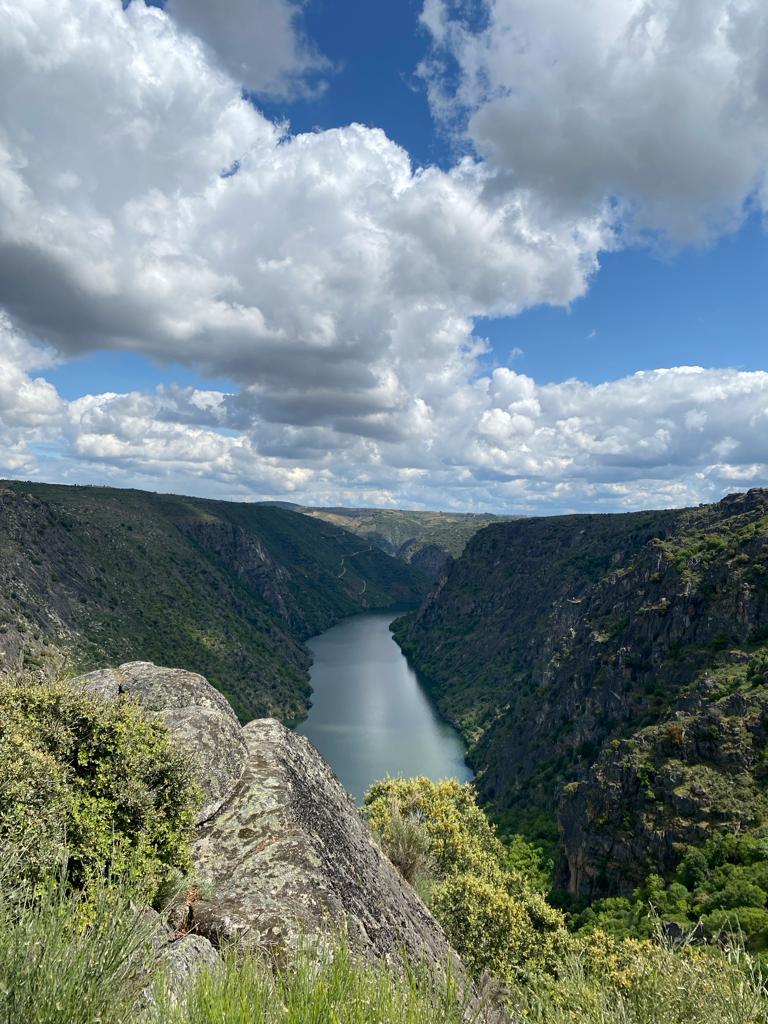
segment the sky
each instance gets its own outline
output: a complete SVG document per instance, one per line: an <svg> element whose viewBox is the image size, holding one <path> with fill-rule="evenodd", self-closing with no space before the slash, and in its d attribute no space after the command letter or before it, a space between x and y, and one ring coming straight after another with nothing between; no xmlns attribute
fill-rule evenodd
<svg viewBox="0 0 768 1024"><path fill-rule="evenodd" d="M688 505L768 483L768 7L760 0L305 0L130 0L0 0L0 477L131 486L233 499L541 514Z"/></svg>

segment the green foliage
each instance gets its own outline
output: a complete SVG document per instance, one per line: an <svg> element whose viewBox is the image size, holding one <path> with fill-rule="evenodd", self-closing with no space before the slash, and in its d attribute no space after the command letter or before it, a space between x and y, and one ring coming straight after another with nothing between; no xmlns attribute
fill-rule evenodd
<svg viewBox="0 0 768 1024"><path fill-rule="evenodd" d="M768 991L756 961L735 946L722 952L718 949L687 946L675 952L661 942L614 942L598 932L590 940L577 943L560 960L556 977L542 975L509 989L509 1004L516 1019L534 1024L711 1024L764 1024L768 1016Z"/></svg>
<svg viewBox="0 0 768 1024"><path fill-rule="evenodd" d="M686 848L672 878L666 881L653 873L631 898L615 898L599 900L573 918L576 930L585 932L601 930L617 938L651 936L658 920L691 928L701 921L705 936L715 940L723 932L736 932L752 952L768 951L768 837L749 832L738 835L716 834L701 846Z"/></svg>
<svg viewBox="0 0 768 1024"><path fill-rule="evenodd" d="M66 878L75 887L89 892L107 871L131 893L150 902L172 871L185 868L197 794L186 759L172 747L161 721L145 717L136 703L127 700L105 701L64 683L46 684L7 680L0 682L0 839L24 849L23 872L38 887L57 874L63 850L66 846Z"/></svg>
<svg viewBox="0 0 768 1024"><path fill-rule="evenodd" d="M226 955L220 968L201 972L188 996L179 1004L161 997L156 1024L319 1024L462 1024L464 1019L461 1002L450 979L443 985L435 984L424 970L413 968L403 977L386 968L363 964L355 959L344 943L333 948L319 951L305 950L290 969L272 970L264 960L251 955L239 958L233 954Z"/></svg>
<svg viewBox="0 0 768 1024"><path fill-rule="evenodd" d="M558 956L568 941L562 917L513 865L524 858L522 845L509 852L499 840L492 824L477 805L473 786L448 779L437 784L421 776L415 779L388 779L373 785L365 797L366 814L387 850L402 818L416 819L429 841L434 877L428 896L429 904L452 943L476 977L488 971L508 981L531 971L553 970ZM526 850L527 859L535 863L535 855Z"/></svg>
<svg viewBox="0 0 768 1024"><path fill-rule="evenodd" d="M56 884L33 901L19 897L7 878L0 878L0 1023L7 1024L123 1024L130 1019L138 1021L137 1001L150 976L149 926L146 918L134 910L125 896L101 884L91 894L86 908L83 895ZM1 857L7 866L9 850L4 846ZM86 914L90 923L84 928L80 923Z"/></svg>

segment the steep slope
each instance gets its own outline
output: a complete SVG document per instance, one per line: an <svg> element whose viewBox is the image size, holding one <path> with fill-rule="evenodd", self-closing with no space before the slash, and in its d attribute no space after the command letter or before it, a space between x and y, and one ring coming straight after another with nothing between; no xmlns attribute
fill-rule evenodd
<svg viewBox="0 0 768 1024"><path fill-rule="evenodd" d="M296 510L314 518L335 524L357 535L388 553L412 565L431 579L435 579L450 559L459 557L468 541L478 530L491 523L506 520L495 515L485 514L356 508L318 508L296 505Z"/></svg>
<svg viewBox="0 0 768 1024"><path fill-rule="evenodd" d="M479 532L416 614L400 621L396 635L407 654L428 681L441 708L468 736L482 796L510 826L536 831L551 820L564 784L590 779L590 808L604 799L597 791L617 784L607 767L615 751L609 743L681 714L680 701L695 693L706 703L714 700L704 681L715 677L736 688L760 664L768 634L768 491L755 490L697 509L612 515L555 517L499 524ZM561 802L568 861L580 868L563 879L573 890L612 891L618 887L616 864L604 871L606 850L633 812L629 786L626 805L591 815L579 800ZM674 845L674 811L665 816L664 803L653 827L664 834L658 842ZM589 860L587 831L600 827L603 835ZM649 846L641 859L643 869L660 860ZM691 754L695 764L707 762L707 750L700 746ZM752 782L759 788L764 783L750 768ZM602 769L590 770L603 750ZM718 812L709 806L706 813L714 821Z"/></svg>
<svg viewBox="0 0 768 1024"><path fill-rule="evenodd" d="M156 660L203 672L228 695L242 717L269 714L289 719L303 716L307 705L309 656L300 642L361 608L414 603L425 581L414 570L340 529L284 509L105 488L60 486L7 482L0 489L0 668L43 666L64 653L74 668L85 669L105 661Z"/></svg>

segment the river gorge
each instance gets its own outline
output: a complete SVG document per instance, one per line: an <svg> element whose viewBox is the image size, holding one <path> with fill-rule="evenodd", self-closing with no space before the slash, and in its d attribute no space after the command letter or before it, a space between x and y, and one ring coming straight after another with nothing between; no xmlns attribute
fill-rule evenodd
<svg viewBox="0 0 768 1024"><path fill-rule="evenodd" d="M440 718L388 629L396 614L390 611L359 614L346 619L306 643L314 657L311 670L312 704L308 717L296 730L309 738L333 768L348 791L358 803L370 784L386 775L427 776L435 780L451 776L467 782L473 775L464 760L464 743L454 728Z"/></svg>

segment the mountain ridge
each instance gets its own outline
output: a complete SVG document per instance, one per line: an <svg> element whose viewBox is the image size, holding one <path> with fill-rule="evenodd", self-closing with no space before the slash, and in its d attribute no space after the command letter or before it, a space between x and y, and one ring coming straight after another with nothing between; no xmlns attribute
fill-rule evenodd
<svg viewBox="0 0 768 1024"><path fill-rule="evenodd" d="M353 534L288 510L141 491L3 481L0 485L0 646L5 670L24 667L43 671L62 656L80 671L108 661L157 660L203 672L228 695L242 718L271 715L287 720L302 718L308 707L310 658L302 642L345 616L362 610L416 604L427 583L418 571L368 545L363 549Z"/></svg>

